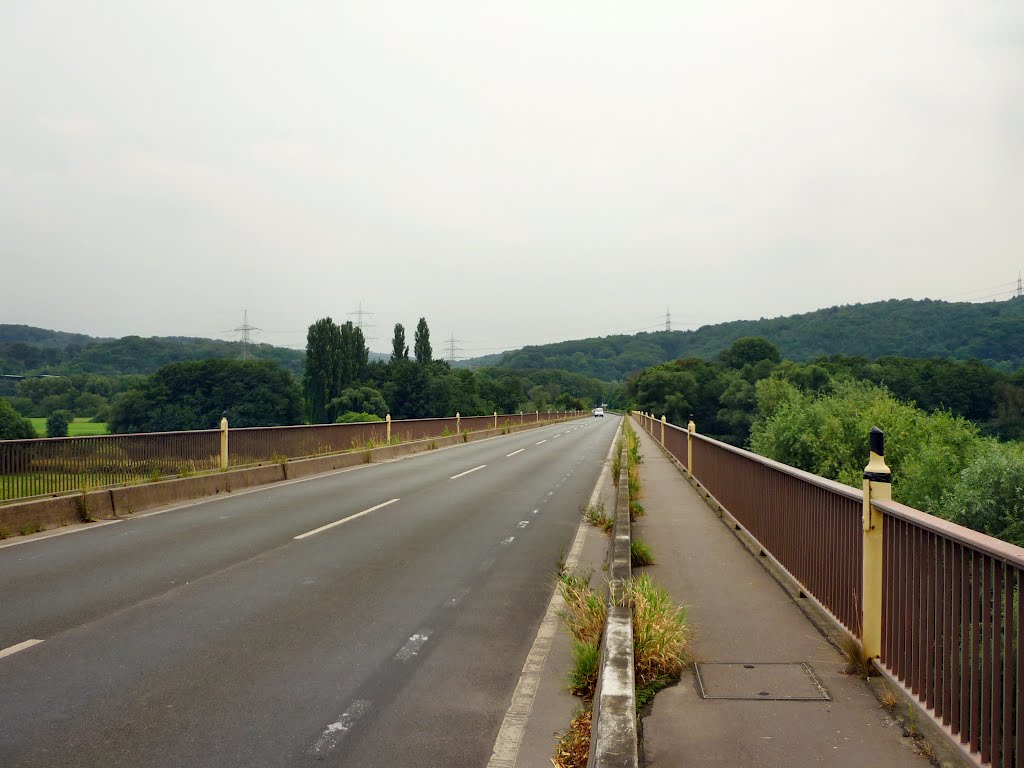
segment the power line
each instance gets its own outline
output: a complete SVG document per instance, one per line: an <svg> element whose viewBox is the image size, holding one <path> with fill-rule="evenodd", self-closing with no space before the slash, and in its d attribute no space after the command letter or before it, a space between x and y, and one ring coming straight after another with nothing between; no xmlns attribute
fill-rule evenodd
<svg viewBox="0 0 1024 768"><path fill-rule="evenodd" d="M362 301L360 301L357 311L346 313L351 317L355 316L356 320L355 324L360 330L364 332L364 340L368 342L372 340L376 341L376 337L366 335L365 331L376 326L372 323L369 323L364 320L364 317L371 317L376 313L363 309Z"/></svg>
<svg viewBox="0 0 1024 768"><path fill-rule="evenodd" d="M241 360L248 361L250 357L249 347L251 343L250 332L261 330L258 328L249 324L247 317L247 310L244 310L242 325L232 330L241 334Z"/></svg>
<svg viewBox="0 0 1024 768"><path fill-rule="evenodd" d="M450 364L456 360L456 352L459 352L463 351L461 347L456 347L455 345L462 342L454 338L454 334L452 331L450 338L445 342L447 346L447 359Z"/></svg>

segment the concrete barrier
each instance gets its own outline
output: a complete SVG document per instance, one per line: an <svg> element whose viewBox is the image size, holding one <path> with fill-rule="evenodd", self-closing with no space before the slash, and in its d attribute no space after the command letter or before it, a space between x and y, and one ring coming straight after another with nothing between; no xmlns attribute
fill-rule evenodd
<svg viewBox="0 0 1024 768"><path fill-rule="evenodd" d="M0 533L12 535L135 513L172 504L292 479L302 478L372 462L384 461L435 449L551 425L557 421L539 423L502 425L497 428L429 438L392 445L237 469L185 478L179 478L0 505Z"/></svg>
<svg viewBox="0 0 1024 768"><path fill-rule="evenodd" d="M589 765L595 768L638 768L638 757L632 619L632 610L629 604L621 605L625 582L631 577L631 526L629 505L626 445L624 441L620 459L620 466L612 540L609 550L609 606L601 646L601 659L593 705Z"/></svg>

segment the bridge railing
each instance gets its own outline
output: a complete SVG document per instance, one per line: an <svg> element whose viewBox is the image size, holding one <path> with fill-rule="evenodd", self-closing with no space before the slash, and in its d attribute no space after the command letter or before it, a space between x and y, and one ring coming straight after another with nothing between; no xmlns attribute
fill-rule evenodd
<svg viewBox="0 0 1024 768"><path fill-rule="evenodd" d="M0 441L0 502L140 482L284 460L320 455L389 444L516 425L555 421L578 414L574 412L556 411L478 416L317 425L241 428Z"/></svg>
<svg viewBox="0 0 1024 768"><path fill-rule="evenodd" d="M891 681L903 687L975 761L985 765L1024 768L1024 576L1024 549L893 501L871 499L870 508L882 517L881 646L876 665ZM864 606L864 492L666 423L636 411L633 418L682 464L689 475L793 577L803 592L815 600L854 637L863 640Z"/></svg>

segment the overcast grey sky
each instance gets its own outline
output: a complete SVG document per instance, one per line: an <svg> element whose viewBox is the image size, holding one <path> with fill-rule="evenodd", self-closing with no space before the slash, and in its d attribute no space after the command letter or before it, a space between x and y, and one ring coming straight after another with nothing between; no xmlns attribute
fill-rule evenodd
<svg viewBox="0 0 1024 768"><path fill-rule="evenodd" d="M343 320L362 303L376 324L374 349L388 350L392 324L427 316L436 348L453 332L467 356L510 347L655 327L669 306L675 328L896 297L971 299L1009 292L1024 262L1024 4L1017 0L866 0L834 4L811 0L683 2L287 2L4 0L0 4L0 320L97 335L231 335L245 308L267 342L301 347L307 325L325 314Z"/></svg>

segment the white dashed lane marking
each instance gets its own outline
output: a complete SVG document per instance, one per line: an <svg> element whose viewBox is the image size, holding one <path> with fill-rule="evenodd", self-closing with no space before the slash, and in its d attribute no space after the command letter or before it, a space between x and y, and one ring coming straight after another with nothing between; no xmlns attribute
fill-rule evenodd
<svg viewBox="0 0 1024 768"><path fill-rule="evenodd" d="M477 471L486 467L488 465L484 464L450 477L451 481L452 480L458 479L464 476Z"/></svg>
<svg viewBox="0 0 1024 768"><path fill-rule="evenodd" d="M301 540L335 527L344 524L380 509L386 507L399 501L401 499L395 498L358 513L320 527L294 537L295 540Z"/></svg>
<svg viewBox="0 0 1024 768"><path fill-rule="evenodd" d="M322 755L335 748L358 720L363 717L370 708L372 703L363 699L357 699L346 712L339 716L338 720L327 727L312 748L312 752L317 755Z"/></svg>
<svg viewBox="0 0 1024 768"><path fill-rule="evenodd" d="M516 455L525 451L525 447L524 449L520 449L509 454L506 454L506 457L511 457Z"/></svg>
<svg viewBox="0 0 1024 768"><path fill-rule="evenodd" d="M399 661L408 661L418 654L419 651L429 639L429 635L425 632L413 634L410 638L396 654L395 659Z"/></svg>
<svg viewBox="0 0 1024 768"><path fill-rule="evenodd" d="M27 649L43 642L41 639L30 639L11 646L7 648L0 650L0 658L6 657Z"/></svg>

